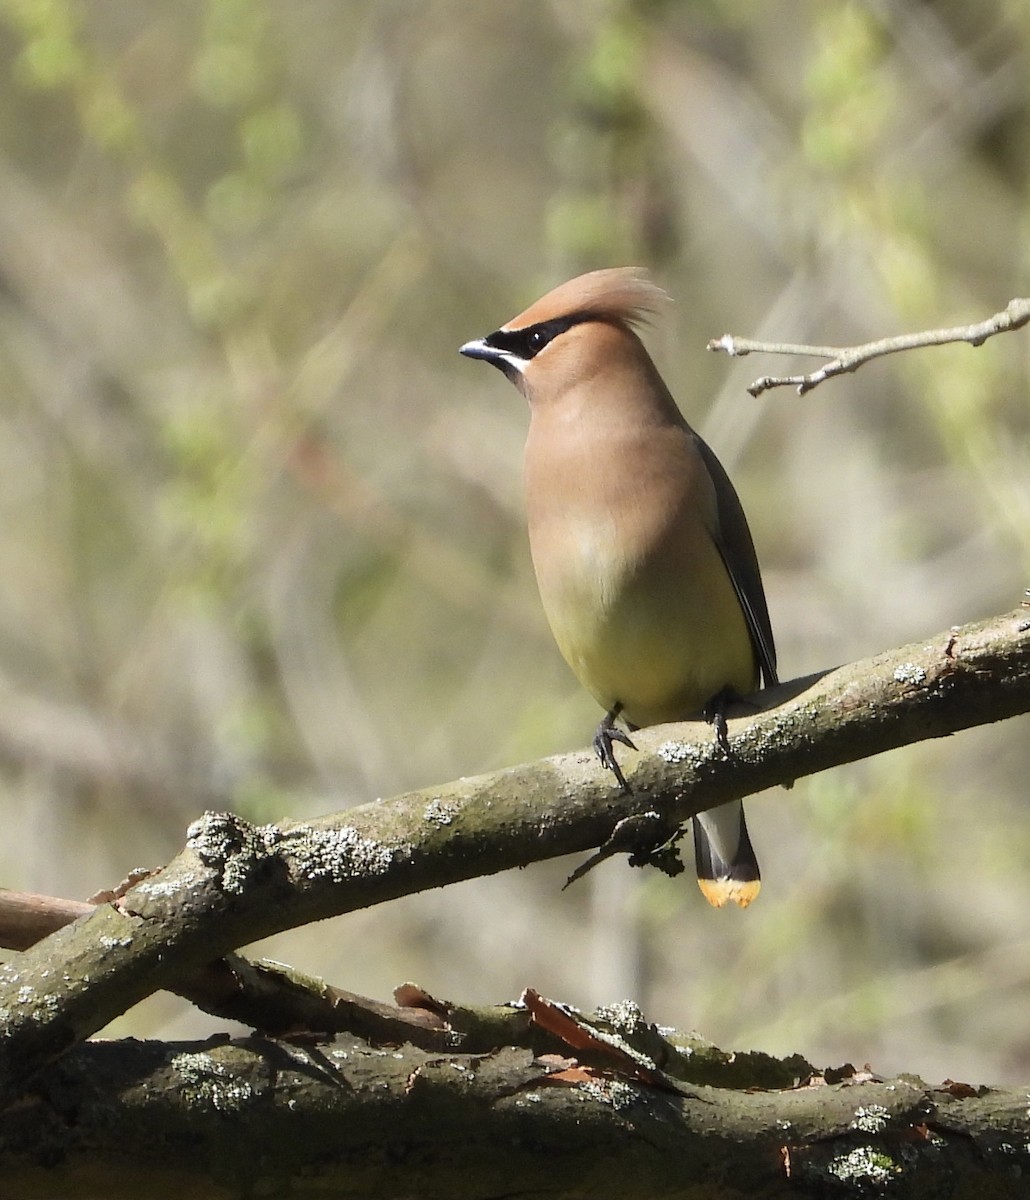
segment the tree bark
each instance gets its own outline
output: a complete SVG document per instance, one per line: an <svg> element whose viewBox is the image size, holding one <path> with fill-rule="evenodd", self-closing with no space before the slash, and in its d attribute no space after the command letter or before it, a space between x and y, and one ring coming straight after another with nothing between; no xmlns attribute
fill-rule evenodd
<svg viewBox="0 0 1030 1200"><path fill-rule="evenodd" d="M633 1197L870 1197L1025 1197L1030 1189L1030 1136L1025 1091L930 1087L914 1078L747 1092L695 1086L673 1092L596 1069L563 1083L560 1068L524 1049L503 1046L486 1054L433 1054L410 1046L383 1049L344 1034L329 1045L299 1045L256 1038L224 1043L86 1043L64 1057L34 1088L32 1096L0 1117L0 1151L6 1200L45 1196L122 1197L188 1195L196 1200L241 1196L480 1198L519 1195L629 1199Z"/></svg>
<svg viewBox="0 0 1030 1200"><path fill-rule="evenodd" d="M277 931L448 883L594 847L669 864L667 842L695 812L904 744L1030 711L1030 610L1019 610L759 694L729 722L729 754L722 752L707 724L686 723L635 732L639 753L619 751L632 791L619 790L588 754L566 755L381 801L309 822L256 827L230 814L208 814L190 828L185 849L169 866L56 930L0 970L0 1103L7 1106L0 1141L12 1180L54 1161L79 1174L101 1161L130 1183L144 1162L217 1190L219 1162L238 1163L239 1178L275 1178L301 1167L339 1195L491 1195L518 1190L600 1195L640 1189L686 1195L698 1180L721 1180L721 1197L860 1180L866 1189L906 1179L933 1181L926 1194L964 1195L965 1180L987 1171L997 1196L1018 1179L1030 1141L1025 1095L934 1093L917 1081L784 1090L784 1076L719 1076L724 1090L684 1095L676 1078L708 1087L713 1080L654 1057L646 1069L627 1060L590 1065L597 1043L567 1030L550 1053L573 1056L560 1068L511 1045L503 1028L409 990L396 1010L300 978L275 979L267 968L229 955L237 947ZM321 1027L313 1013L333 1010L329 1027L420 1044L386 1052L348 1042L347 1054L262 1040L215 1053L215 1049L78 1045L139 1000L160 988L253 1001L258 1013L270 992L277 1015L265 1028ZM11 920L9 937L19 945L59 923L29 900ZM778 1091L728 1092L748 1084ZM953 1190L933 1190L946 1177Z"/></svg>

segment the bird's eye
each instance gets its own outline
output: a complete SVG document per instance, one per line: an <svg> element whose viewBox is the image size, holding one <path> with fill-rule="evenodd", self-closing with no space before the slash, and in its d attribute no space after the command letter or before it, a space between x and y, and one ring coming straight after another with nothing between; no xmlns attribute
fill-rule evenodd
<svg viewBox="0 0 1030 1200"><path fill-rule="evenodd" d="M535 354L544 348L551 339L551 335L543 329L537 328L532 331L529 335L527 341L528 346L531 352Z"/></svg>

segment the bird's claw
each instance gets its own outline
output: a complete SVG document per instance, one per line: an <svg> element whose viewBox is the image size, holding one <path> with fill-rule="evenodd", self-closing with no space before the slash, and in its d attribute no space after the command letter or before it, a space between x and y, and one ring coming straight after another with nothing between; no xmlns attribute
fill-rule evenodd
<svg viewBox="0 0 1030 1200"><path fill-rule="evenodd" d="M635 744L626 732L614 724L621 707L617 706L604 717L597 728L592 743L596 754L603 767L612 771L616 778L622 791L628 795L632 791L615 756L613 742L619 742L636 751Z"/></svg>
<svg viewBox="0 0 1030 1200"><path fill-rule="evenodd" d="M714 695L708 702L703 711L703 716L712 726L718 747L725 757L730 757L731 751L728 736L727 711L731 704L740 702L740 697L733 687L727 686Z"/></svg>

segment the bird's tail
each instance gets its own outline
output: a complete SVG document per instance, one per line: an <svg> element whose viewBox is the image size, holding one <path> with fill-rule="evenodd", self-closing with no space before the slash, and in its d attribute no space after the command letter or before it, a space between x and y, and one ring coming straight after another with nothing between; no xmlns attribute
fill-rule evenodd
<svg viewBox="0 0 1030 1200"><path fill-rule="evenodd" d="M742 804L737 801L696 815L693 821L696 866L699 887L710 904L718 908L731 901L745 908L757 897L761 885L759 867L748 833Z"/></svg>

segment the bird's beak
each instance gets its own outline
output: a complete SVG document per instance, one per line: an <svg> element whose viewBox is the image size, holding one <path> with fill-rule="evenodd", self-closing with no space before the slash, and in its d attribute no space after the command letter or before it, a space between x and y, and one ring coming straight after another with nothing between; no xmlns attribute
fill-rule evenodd
<svg viewBox="0 0 1030 1200"><path fill-rule="evenodd" d="M472 340L460 347L459 353L470 358L484 360L499 369L507 378L520 387L520 382L525 364L511 352L491 345L486 338Z"/></svg>
<svg viewBox="0 0 1030 1200"><path fill-rule="evenodd" d="M489 345L485 339L480 338L469 341L460 347L459 353L467 357L482 359L488 361L495 361L499 356L497 349Z"/></svg>

